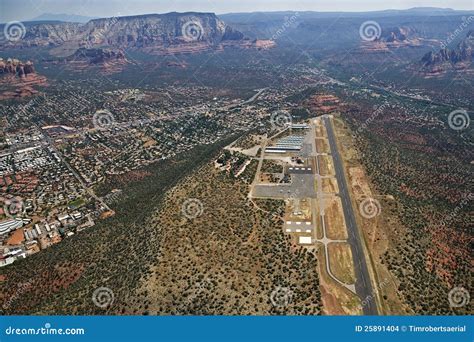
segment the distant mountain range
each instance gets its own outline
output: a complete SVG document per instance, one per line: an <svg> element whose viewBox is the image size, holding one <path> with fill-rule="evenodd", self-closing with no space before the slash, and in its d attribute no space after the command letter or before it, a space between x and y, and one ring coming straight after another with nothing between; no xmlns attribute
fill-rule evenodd
<svg viewBox="0 0 474 342"><path fill-rule="evenodd" d="M165 14L154 14L134 16L93 19L86 23L64 22L36 22L30 25L26 25L26 31L23 38L18 40L4 40L0 46L7 47L63 47L72 53L77 49L85 47L90 48L107 47L121 49L140 49L145 52L158 54L179 53L188 53L221 48L229 46L235 46L247 48L265 48L272 45L246 39L242 33L227 25L213 13L198 13L194 12L182 13L173 12Z"/></svg>
<svg viewBox="0 0 474 342"><path fill-rule="evenodd" d="M264 12L256 12L252 13L252 21L259 21L263 20L267 21L272 20L277 20L283 17L293 16L296 12L300 19L333 18L354 18L369 17L373 19L380 17L409 16L445 16L454 15L473 14L474 10L456 10L449 8L421 7L414 8L403 10L388 10L359 12L348 12L340 11L328 12L306 11L286 11ZM220 14L219 17L227 22L239 22L248 17L250 13L243 13L234 13Z"/></svg>
<svg viewBox="0 0 474 342"><path fill-rule="evenodd" d="M73 14L59 14L45 13L38 16L29 20L27 20L31 22L46 21L53 21L70 22L85 23L93 19L97 19L97 17L92 17L84 16Z"/></svg>
<svg viewBox="0 0 474 342"><path fill-rule="evenodd" d="M46 14L36 18L34 22L24 22L24 31L20 39L9 40L2 36L7 28L0 24L0 49L39 47L48 48L51 55L58 57L73 56L77 50L83 48L88 49L87 55L111 50L120 55L124 50L133 49L149 54L156 54L160 55L218 50L230 47L264 49L272 47L277 44L282 48L293 48L295 44L312 47L317 54L332 53L342 49L357 49L364 52L385 52L398 48L415 48L419 50L419 56L414 57L414 61L419 61L422 56L445 39L465 21L472 26L472 22L468 20L474 12L435 8L413 8L406 10L392 10L354 13L346 12L267 12L224 14L219 16L212 13L199 13L195 12L139 15L92 19L84 23L87 17L63 14ZM367 42L360 37L360 28L364 23L374 21L380 32L375 40ZM424 57L428 63L435 63L442 58L434 55ZM453 41L452 47L463 38L458 34ZM92 49L108 49L93 52ZM332 25L337 18L337 25Z"/></svg>
<svg viewBox="0 0 474 342"><path fill-rule="evenodd" d="M241 16L247 16L251 13L255 17L260 15L268 19L275 19L284 16L292 15L297 13L304 18L333 17L359 17L369 15L373 17L399 15L420 15L424 16L435 15L449 15L467 13L472 13L472 11L468 11L456 10L449 8L423 7L416 7L411 9L401 10L388 10L364 12L329 12L307 11L279 11L259 12L244 12L220 14L219 17L224 20L237 20L241 19ZM73 14L66 14L44 13L25 22L51 21L55 21L81 23L86 23L91 20L100 18L98 17L92 17Z"/></svg>

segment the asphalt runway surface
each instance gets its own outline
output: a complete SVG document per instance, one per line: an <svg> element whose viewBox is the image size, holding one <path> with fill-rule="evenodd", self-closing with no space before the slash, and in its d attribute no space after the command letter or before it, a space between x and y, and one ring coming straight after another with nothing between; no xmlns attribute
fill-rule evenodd
<svg viewBox="0 0 474 342"><path fill-rule="evenodd" d="M378 315L375 294L373 291L365 257L362 246L359 231L356 222L354 213L344 173L344 169L340 155L337 146L334 131L330 119L325 116L324 121L326 126L329 143L336 173L336 177L339 185L339 192L342 202L344 215L349 237L348 241L351 247L354 263L354 268L356 276L355 288L358 295L363 303L363 311L364 315Z"/></svg>

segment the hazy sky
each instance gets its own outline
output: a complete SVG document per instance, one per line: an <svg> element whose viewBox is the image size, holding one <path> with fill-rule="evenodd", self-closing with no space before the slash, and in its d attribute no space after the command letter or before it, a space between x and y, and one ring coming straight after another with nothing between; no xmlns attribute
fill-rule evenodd
<svg viewBox="0 0 474 342"><path fill-rule="evenodd" d="M15 20L25 21L44 13L56 13L77 14L86 16L103 17L151 13L164 13L174 11L182 12L190 11L214 12L219 14L232 12L273 11L286 10L341 11L365 11L389 9L404 9L414 7L438 7L471 10L474 8L474 0L406 0L392 1L370 0L238 0L101 0L0 0L0 23Z"/></svg>

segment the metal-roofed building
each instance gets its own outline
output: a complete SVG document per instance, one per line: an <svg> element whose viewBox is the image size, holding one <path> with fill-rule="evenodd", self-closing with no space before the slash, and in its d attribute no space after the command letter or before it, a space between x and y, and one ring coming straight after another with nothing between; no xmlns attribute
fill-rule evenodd
<svg viewBox="0 0 474 342"><path fill-rule="evenodd" d="M304 137L302 136L295 135L291 135L282 138L278 140L276 144L274 146L270 146L265 149L265 152L272 153L278 153L291 152L300 151L302 147L304 139Z"/></svg>
<svg viewBox="0 0 474 342"><path fill-rule="evenodd" d="M0 235L3 235L9 233L9 232L17 229L22 227L24 225L23 224L22 220L12 219L7 219L9 220L1 221L0 224Z"/></svg>

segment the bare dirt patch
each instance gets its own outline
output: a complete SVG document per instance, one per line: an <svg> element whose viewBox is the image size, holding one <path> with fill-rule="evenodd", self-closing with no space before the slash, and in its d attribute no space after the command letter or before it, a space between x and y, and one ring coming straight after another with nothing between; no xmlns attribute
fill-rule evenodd
<svg viewBox="0 0 474 342"><path fill-rule="evenodd" d="M371 197L372 193L368 184L363 168L360 166L356 167L349 167L349 178L353 192L354 196L358 199L367 196Z"/></svg>
<svg viewBox="0 0 474 342"><path fill-rule="evenodd" d="M330 176L335 175L334 167L333 164L332 159L330 156L320 155L317 157L319 161L319 166L320 174L323 176Z"/></svg>
<svg viewBox="0 0 474 342"><path fill-rule="evenodd" d="M355 281L355 275L353 265L353 261L352 254L349 243L330 243L328 246L328 250L330 262L330 268L335 277L343 282L347 284L353 284Z"/></svg>
<svg viewBox="0 0 474 342"><path fill-rule="evenodd" d="M24 241L24 229L17 229L8 239L6 242L6 244L11 246L18 245Z"/></svg>
<svg viewBox="0 0 474 342"><path fill-rule="evenodd" d="M310 199L292 199L288 201L288 203L285 217L285 221L307 221L311 219L311 212Z"/></svg>
<svg viewBox="0 0 474 342"><path fill-rule="evenodd" d="M342 208L341 198L333 196L335 197L330 198L325 201L326 206L325 213L326 230L328 238L336 240L345 240L348 236L344 218Z"/></svg>
<svg viewBox="0 0 474 342"><path fill-rule="evenodd" d="M323 138L327 138L327 134L325 126L323 125L321 120L320 119L316 119L318 120L315 120L315 131L316 137Z"/></svg>
<svg viewBox="0 0 474 342"><path fill-rule="evenodd" d="M318 112L329 113L336 110L340 108L341 104L340 100L336 96L329 94L314 94L308 101L308 105L313 111Z"/></svg>
<svg viewBox="0 0 474 342"><path fill-rule="evenodd" d="M330 153L330 150L328 141L326 139L318 138L316 140L315 138L316 144L316 148L318 153Z"/></svg>
<svg viewBox="0 0 474 342"><path fill-rule="evenodd" d="M328 193L338 193L339 191L337 180L334 178L323 178L321 179L322 183L322 188L323 192Z"/></svg>

